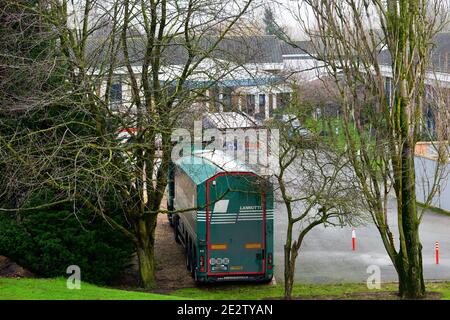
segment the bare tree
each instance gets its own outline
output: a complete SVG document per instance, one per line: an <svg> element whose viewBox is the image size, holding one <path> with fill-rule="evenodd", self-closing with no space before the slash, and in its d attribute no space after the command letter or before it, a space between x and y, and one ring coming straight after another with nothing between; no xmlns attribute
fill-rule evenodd
<svg viewBox="0 0 450 320"><path fill-rule="evenodd" d="M348 160L343 154L336 151L320 141L319 137L299 126L304 110L297 101L291 104L292 111L295 115L283 122L277 122L276 127L280 130L279 169L274 174L280 194L279 200L285 205L287 214L287 234L284 249L284 274L285 298L291 300L296 268L296 261L305 237L310 231L319 226L341 226L358 223L361 219L363 206L358 192L354 185L354 175Z"/></svg>
<svg viewBox="0 0 450 320"><path fill-rule="evenodd" d="M145 288L155 287L155 271L154 248L157 215L168 211L161 206L167 182L167 174L173 143L170 136L183 115L189 112L192 104L200 98L204 98L204 87L220 78L219 74L209 75L212 54L228 32L252 5L253 0L229 2L199 0L147 1L101 1L97 0L75 1L45 1L45 5L31 7L55 37L52 48L55 62L53 73L61 79L53 92L26 108L20 117L30 120L35 114L43 125L37 129L24 124L12 126L0 135L1 150L6 150L1 162L14 171L3 171L7 193L22 188L23 198L41 188L48 187L58 191L54 201L46 206L65 201L73 201L74 207L85 206L101 216L113 227L123 232L135 245L138 257L141 285ZM122 225L109 216L107 209L110 199L122 209L128 225ZM24 200L18 199L16 204L2 210L20 210ZM118 83L122 88L122 103L116 104ZM222 26L214 36L207 37L209 30L218 25ZM49 105L56 110L49 111Z"/></svg>
<svg viewBox="0 0 450 320"><path fill-rule="evenodd" d="M426 209L437 188L432 187L424 209L418 210L416 203L416 187L414 161L414 148L422 129L427 80L430 75L432 42L436 33L449 18L441 12L448 12L446 1L349 0L335 1L305 0L302 9L306 9L311 15L297 15L298 20L311 39L314 49L313 55L324 63L339 89L348 158L356 175L368 209L379 232L386 250L398 273L400 297L419 298L425 295L422 260L422 247L419 234L419 227ZM387 216L387 199L392 188L396 195L399 242L395 242ZM447 119L442 117L436 139L448 139ZM442 166L437 166L433 186L437 185L442 173ZM446 148L437 148L440 162L447 157ZM382 65L383 56L388 66ZM439 112L444 117L448 112Z"/></svg>

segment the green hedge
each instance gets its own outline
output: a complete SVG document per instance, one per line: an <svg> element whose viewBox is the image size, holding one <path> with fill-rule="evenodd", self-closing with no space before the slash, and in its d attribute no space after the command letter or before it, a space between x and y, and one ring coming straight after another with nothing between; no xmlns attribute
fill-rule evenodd
<svg viewBox="0 0 450 320"><path fill-rule="evenodd" d="M105 284L114 280L130 261L130 257L133 251L133 245L123 235L106 224L102 218L94 215L85 209L78 211L76 215L70 210L69 206L61 206L47 210L35 210L17 215L0 214L0 255L4 255L10 258L20 265L40 276L48 277L67 276L66 270L69 265L78 265L81 270L81 280L99 284Z"/></svg>

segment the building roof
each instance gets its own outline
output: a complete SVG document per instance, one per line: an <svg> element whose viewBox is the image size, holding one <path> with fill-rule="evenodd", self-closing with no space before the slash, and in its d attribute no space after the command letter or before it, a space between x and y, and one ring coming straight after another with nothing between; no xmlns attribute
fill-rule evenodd
<svg viewBox="0 0 450 320"><path fill-rule="evenodd" d="M219 173L224 172L254 172L251 168L227 155L227 154L222 151L216 150L200 150L198 151L194 151L193 155L180 158L175 162L191 179L196 185L202 184L204 182Z"/></svg>
<svg viewBox="0 0 450 320"><path fill-rule="evenodd" d="M274 36L231 36L221 40L209 56L210 59L231 61L240 65L245 64L266 64L279 65L286 59L310 54L314 52L310 41L295 41L291 43L287 43ZM434 70L448 73L450 69L450 31L438 33L433 41L432 58ZM189 56L182 38L174 38L162 48L161 59L162 65L183 65ZM87 55L91 60L91 65L95 66L109 62L108 51L109 39L100 37L93 37L88 39L86 47ZM132 65L141 66L145 55L146 41L144 37L138 35L128 38L128 52ZM210 36L199 39L195 45L196 49L201 52L213 45L218 38ZM379 56L380 64L390 65L390 55L388 50L383 50ZM120 66L124 64L123 50L119 48L117 56L117 65Z"/></svg>
<svg viewBox="0 0 450 320"><path fill-rule="evenodd" d="M242 63L282 63L282 55L280 41L276 36L250 36L248 37L232 37L226 38L220 42L218 48L214 53L215 57ZM211 45L210 40L207 41L207 46Z"/></svg>
<svg viewBox="0 0 450 320"><path fill-rule="evenodd" d="M281 42L280 44L282 55L299 55L312 53L313 49L310 41L295 41L290 44L291 43Z"/></svg>
<svg viewBox="0 0 450 320"><path fill-rule="evenodd" d="M439 72L450 73L450 32L443 32L437 34L433 40L432 45L431 53L432 59L432 67L433 71ZM379 56L379 60L380 64L385 65L391 65L391 58L389 50L383 50Z"/></svg>
<svg viewBox="0 0 450 320"><path fill-rule="evenodd" d="M283 63L283 55L302 54L306 54L305 50L310 50L310 41L298 41L288 44L274 36L231 36L223 39L219 42L216 49L208 56L213 59L220 59L234 62L240 64L279 64ZM162 52L160 57L163 65L180 65L185 63L188 57L188 53L183 38L174 38L162 48ZM91 65L97 65L111 61L108 55L110 43L109 38L96 36L88 39L86 46L87 55L91 60ZM142 36L134 36L128 38L128 54L132 65L141 65L145 55L146 45L146 39ZM200 52L204 51L212 46L217 41L217 37L203 37L194 44L195 48ZM117 63L119 66L124 64L124 58L123 49L119 48L117 54ZM120 39L116 39L116 43L120 43Z"/></svg>
<svg viewBox="0 0 450 320"><path fill-rule="evenodd" d="M240 64L251 63L282 63L281 41L274 36L247 36L243 37L227 37L219 42L216 49L211 53L210 57L214 59L221 59L235 62ZM161 57L163 64L168 65L179 65L185 63L188 57L188 53L183 38L175 38L163 46ZM108 60L108 48L110 41L104 38L97 37L91 38L87 41L87 56L91 58L94 63L97 64ZM129 57L133 65L141 65L145 55L146 45L146 41L144 37L135 37L128 38L128 51ZM205 37L197 41L194 45L200 53L213 46L218 39L214 37ZM117 60L119 64L124 62L123 50L119 48Z"/></svg>

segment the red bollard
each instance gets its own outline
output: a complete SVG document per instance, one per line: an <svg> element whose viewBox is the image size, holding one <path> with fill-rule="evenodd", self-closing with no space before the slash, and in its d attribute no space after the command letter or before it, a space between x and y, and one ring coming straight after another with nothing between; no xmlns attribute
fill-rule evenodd
<svg viewBox="0 0 450 320"><path fill-rule="evenodd" d="M439 263L439 243L437 240L436 242L435 248L436 252L436 265L440 264Z"/></svg>
<svg viewBox="0 0 450 320"><path fill-rule="evenodd" d="M356 231L354 227L352 230L352 250L355 251L356 249Z"/></svg>

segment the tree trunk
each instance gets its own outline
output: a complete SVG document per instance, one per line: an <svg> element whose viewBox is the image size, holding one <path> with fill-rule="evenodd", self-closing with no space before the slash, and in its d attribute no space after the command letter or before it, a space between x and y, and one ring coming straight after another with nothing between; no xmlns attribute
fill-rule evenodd
<svg viewBox="0 0 450 320"><path fill-rule="evenodd" d="M293 224L289 218L288 224L286 240L284 247L284 273L285 299L290 301L292 297L293 281L295 269L295 264L296 263L292 264L292 238ZM288 212L290 212L290 207L288 207Z"/></svg>
<svg viewBox="0 0 450 320"><path fill-rule="evenodd" d="M422 253L422 247L419 235L419 225L420 223L417 211L415 188L414 155L413 144L410 139L406 139L401 157L402 167L402 176L401 180L400 197L397 197L399 214L400 248L397 261L399 274L399 295L404 298L414 299L423 298L425 294L425 286L423 276Z"/></svg>
<svg viewBox="0 0 450 320"><path fill-rule="evenodd" d="M156 287L155 274L155 267L154 250L148 246L144 245L139 245L137 248L137 252L139 263L139 271L140 287L147 289L152 289Z"/></svg>
<svg viewBox="0 0 450 320"><path fill-rule="evenodd" d="M155 232L156 222L156 217L152 217L147 220L139 219L136 224L136 228L138 239L136 246L137 253L139 266L140 286L146 289L152 289L156 287L155 268L154 245Z"/></svg>
<svg viewBox="0 0 450 320"><path fill-rule="evenodd" d="M292 260L288 258L285 265L285 299L287 300L291 300L292 298L292 294L294 282L295 266L295 261L290 261Z"/></svg>
<svg viewBox="0 0 450 320"><path fill-rule="evenodd" d="M414 258L419 259L420 262L417 263L413 260L408 261L408 263L404 263L400 262L400 267L398 272L399 280L399 293L400 297L407 299L420 299L425 297L425 285L423 277L423 272L421 258L421 253ZM399 259L402 259L400 255Z"/></svg>

